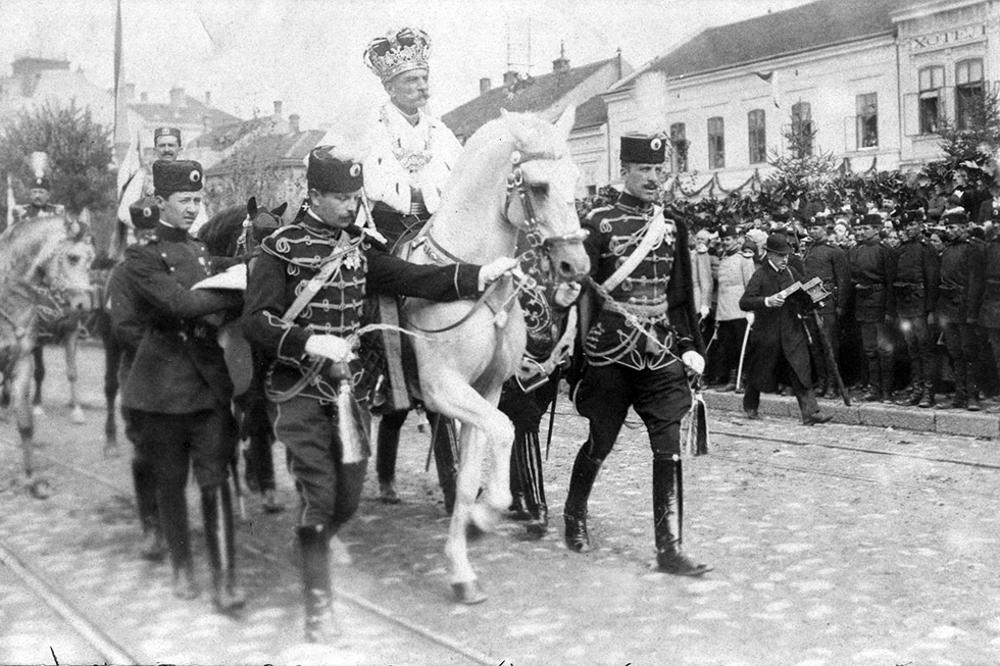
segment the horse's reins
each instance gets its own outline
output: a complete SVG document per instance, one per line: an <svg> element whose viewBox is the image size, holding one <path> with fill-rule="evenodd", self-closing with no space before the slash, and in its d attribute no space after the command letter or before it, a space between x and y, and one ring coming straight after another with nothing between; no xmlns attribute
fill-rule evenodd
<svg viewBox="0 0 1000 666"><path fill-rule="evenodd" d="M17 289L23 290L20 294L32 302L33 316L37 315L42 320L48 322L57 320L63 313L64 309L56 291L52 289L33 285L24 280L14 280L11 291L16 293ZM13 329L16 340L23 338L31 324L31 317L27 320L26 325L19 324L16 320L4 307L0 306L0 317L9 323ZM37 302L43 298L49 300L47 304Z"/></svg>
<svg viewBox="0 0 1000 666"><path fill-rule="evenodd" d="M543 283L551 279L544 263L549 258L552 245L583 240L588 232L582 229L558 236L543 237L520 165L529 161L541 159L553 160L559 157L551 152L523 153L515 150L510 157L512 169L506 180L506 194L503 212L504 220L516 228L518 233L524 233L529 246L527 250L513 257L527 267L525 271L511 274L515 282L512 293L505 298L494 312L494 321L499 326L504 326L506 314L513 308L515 300L522 291L535 288L541 276ZM490 285L465 315L450 325L436 329L426 329L410 322L411 327L424 333L442 333L456 328L469 320L480 306L490 307L488 301L500 282L496 281ZM432 236L432 224L428 224L418 235L416 245L424 240L433 252L427 252L434 259L434 251L454 263L463 263L462 259L446 249ZM509 209L515 194L520 200L524 217L524 227L516 226L510 222Z"/></svg>

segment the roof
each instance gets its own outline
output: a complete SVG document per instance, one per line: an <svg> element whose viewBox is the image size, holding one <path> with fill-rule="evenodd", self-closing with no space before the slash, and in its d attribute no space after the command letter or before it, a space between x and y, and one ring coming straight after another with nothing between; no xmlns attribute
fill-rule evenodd
<svg viewBox="0 0 1000 666"><path fill-rule="evenodd" d="M648 69L664 72L669 78L710 71L766 59L789 53L810 50L866 37L894 34L895 27L889 16L892 11L910 3L906 0L820 0L798 7L708 29L653 62Z"/></svg>
<svg viewBox="0 0 1000 666"><path fill-rule="evenodd" d="M273 168L292 166L304 166L304 161L310 150L315 147L326 134L326 130L308 130L295 133L262 135L237 150L221 162L207 170L206 175L211 176L225 175L239 168L252 164Z"/></svg>
<svg viewBox="0 0 1000 666"><path fill-rule="evenodd" d="M501 86L490 90L443 115L441 120L457 135L468 137L487 122L500 116L500 109L519 112L538 112L549 108L569 92L604 67L615 63L616 57L569 69L563 73L552 73L520 80L512 86ZM577 117L579 123L580 114L578 108Z"/></svg>
<svg viewBox="0 0 1000 666"><path fill-rule="evenodd" d="M575 130L603 125L608 120L607 110L607 106L602 96L599 93L577 107L573 129Z"/></svg>
<svg viewBox="0 0 1000 666"><path fill-rule="evenodd" d="M189 144L189 148L202 147L218 151L224 150L232 146L240 139L257 130L273 127L276 121L272 116L266 116L235 123L230 123L216 127L200 136Z"/></svg>
<svg viewBox="0 0 1000 666"><path fill-rule="evenodd" d="M210 126L238 123L242 120L215 107L207 106L196 98L185 94L185 101L183 105L176 109L169 103L129 103L129 109L141 115L146 121L166 124L170 123L186 125L194 124L201 125L206 115Z"/></svg>

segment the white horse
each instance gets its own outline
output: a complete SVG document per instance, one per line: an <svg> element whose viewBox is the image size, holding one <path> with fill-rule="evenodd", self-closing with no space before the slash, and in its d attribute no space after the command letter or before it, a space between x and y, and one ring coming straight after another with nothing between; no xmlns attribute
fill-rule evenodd
<svg viewBox="0 0 1000 666"><path fill-rule="evenodd" d="M458 601L475 604L486 599L467 556L467 535L492 528L500 511L510 505L509 458L515 431L509 419L497 409L501 386L514 372L523 354L526 342L525 323L516 296L525 276L509 276L500 281L478 302L435 303L417 299L407 299L402 307L409 327L413 329L422 396L429 409L460 421L460 460L456 500L445 551L451 565L451 584ZM514 256L520 234L527 234L534 253L527 262L549 260L552 275L561 282L579 279L589 272L589 261L582 243L584 237L573 201L579 174L566 143L576 112L570 106L554 125L530 115L507 113L483 126L467 143L443 195L440 208L407 249L409 260L418 263L466 262L484 264L503 256Z"/></svg>
<svg viewBox="0 0 1000 666"><path fill-rule="evenodd" d="M67 311L78 311L91 305L89 271L94 258L94 250L86 236L86 228L60 216L22 222L5 231L0 237L0 368L11 387L11 398L20 435L26 481L35 497L45 498L50 494L47 481L33 477L34 424L29 395L33 366L32 350L37 343L38 329L42 319L54 319L64 316Z"/></svg>

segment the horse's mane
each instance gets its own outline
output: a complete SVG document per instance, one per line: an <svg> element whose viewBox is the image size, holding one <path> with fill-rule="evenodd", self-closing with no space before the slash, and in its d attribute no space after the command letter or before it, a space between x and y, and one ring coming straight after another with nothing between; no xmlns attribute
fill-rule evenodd
<svg viewBox="0 0 1000 666"><path fill-rule="evenodd" d="M199 230L197 234L198 238L205 242L211 255L220 256L226 256L231 255L237 237L243 228L243 223L247 216L247 209L245 204L231 206L224 209L210 218Z"/></svg>
<svg viewBox="0 0 1000 666"><path fill-rule="evenodd" d="M509 112L506 117L500 117L487 122L468 139L455 170L458 170L464 158L479 152L486 146L494 145L507 147L514 143L511 148L530 153L543 153L561 155L568 152L566 143L560 139L552 124L534 114ZM516 126L516 135L510 130Z"/></svg>
<svg viewBox="0 0 1000 666"><path fill-rule="evenodd" d="M29 220L13 225L0 234L0 277L6 277L15 271L23 276L29 274L52 250L46 251L46 247L53 248L66 238L66 227L69 221L65 216L54 216Z"/></svg>

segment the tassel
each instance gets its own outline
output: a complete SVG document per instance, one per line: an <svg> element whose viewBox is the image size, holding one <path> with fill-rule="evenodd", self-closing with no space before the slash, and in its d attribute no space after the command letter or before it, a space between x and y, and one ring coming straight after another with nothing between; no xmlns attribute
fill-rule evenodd
<svg viewBox="0 0 1000 666"><path fill-rule="evenodd" d="M696 444L694 448L694 456L705 455L709 452L709 432L707 420L707 407L702 393L699 390L695 395L695 404L694 427L696 431Z"/></svg>
<svg viewBox="0 0 1000 666"><path fill-rule="evenodd" d="M345 379L340 381L337 398L338 422L338 433L342 445L342 464L354 464L366 460L370 455L369 435L365 416L353 395L352 385L350 380Z"/></svg>

